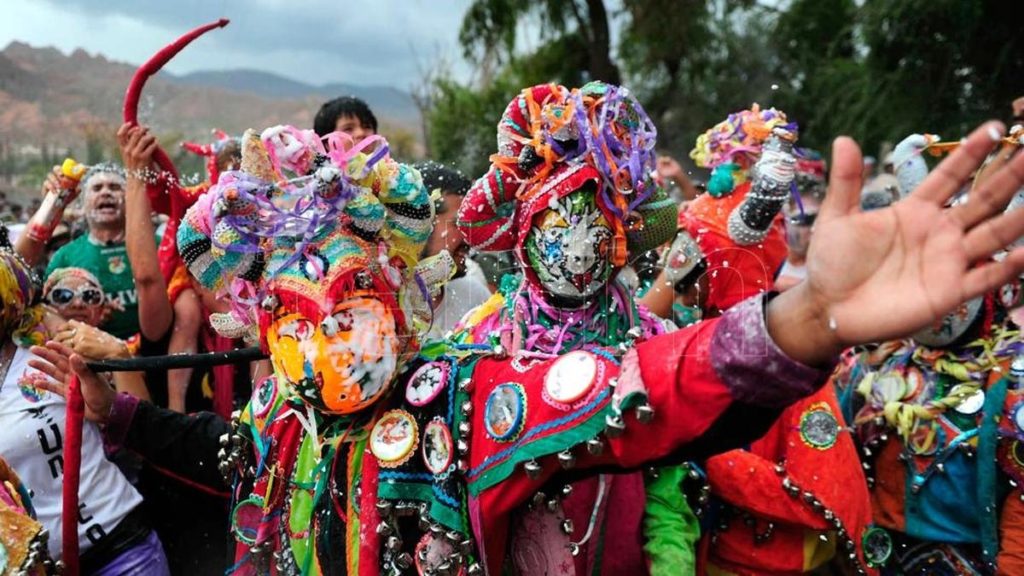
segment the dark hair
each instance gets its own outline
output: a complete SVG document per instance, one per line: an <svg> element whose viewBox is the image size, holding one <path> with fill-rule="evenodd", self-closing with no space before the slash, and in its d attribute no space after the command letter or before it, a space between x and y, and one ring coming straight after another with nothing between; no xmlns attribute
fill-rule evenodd
<svg viewBox="0 0 1024 576"><path fill-rule="evenodd" d="M437 162L428 160L414 165L421 175L424 185L429 193L438 188L445 194L454 194L463 197L468 193L472 183L466 176L456 169L444 165ZM444 212L443 198L438 198L435 203L435 211L439 214Z"/></svg>
<svg viewBox="0 0 1024 576"><path fill-rule="evenodd" d="M434 161L429 160L413 164L421 176L425 187L429 191L440 189L445 193L465 196L471 187L472 183L461 171Z"/></svg>
<svg viewBox="0 0 1024 576"><path fill-rule="evenodd" d="M219 171L224 171L228 165L233 164L238 165L241 160L241 141L235 138L231 138L220 146L216 151L215 162Z"/></svg>
<svg viewBox="0 0 1024 576"><path fill-rule="evenodd" d="M378 126L377 120L367 104L362 100L353 96L342 96L329 101L323 104L317 113L314 120L314 131L322 137L335 131L338 118L348 116L355 116L363 126L377 132Z"/></svg>

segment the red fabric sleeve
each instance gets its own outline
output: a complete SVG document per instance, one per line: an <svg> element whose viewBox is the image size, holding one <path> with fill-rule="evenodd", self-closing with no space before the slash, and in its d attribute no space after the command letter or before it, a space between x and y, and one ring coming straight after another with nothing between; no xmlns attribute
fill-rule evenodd
<svg viewBox="0 0 1024 576"><path fill-rule="evenodd" d="M1018 490L1014 490L1007 497L1003 506L1000 521L1000 549L997 558L998 574L1007 576L1024 574L1024 502L1020 500L1022 493Z"/></svg>

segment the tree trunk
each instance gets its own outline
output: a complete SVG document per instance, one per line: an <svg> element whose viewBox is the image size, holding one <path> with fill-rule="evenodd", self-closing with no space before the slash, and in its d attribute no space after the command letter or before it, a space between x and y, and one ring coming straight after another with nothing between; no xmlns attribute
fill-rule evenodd
<svg viewBox="0 0 1024 576"><path fill-rule="evenodd" d="M603 0L586 0L590 27L590 34L585 36L588 46L588 55L590 72L594 80L599 80L618 85L621 81L620 71L611 58L611 51L608 15Z"/></svg>

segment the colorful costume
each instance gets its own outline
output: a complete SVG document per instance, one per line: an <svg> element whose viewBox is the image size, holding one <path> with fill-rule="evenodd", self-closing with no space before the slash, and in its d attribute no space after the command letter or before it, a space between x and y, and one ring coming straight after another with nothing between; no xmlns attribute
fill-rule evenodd
<svg viewBox="0 0 1024 576"><path fill-rule="evenodd" d="M710 529L701 540L701 570L713 575L807 574L837 557L862 574L870 571L858 553L860 540L870 521L870 504L852 438L846 432L834 390L825 388L787 408L765 435L742 449L709 458L703 466L711 496ZM786 254L777 217L796 180L812 185L819 166L806 162L801 166L789 139L796 129L780 111L760 111L756 108L737 113L699 138L691 157L756 161L742 185L731 191L700 196L680 218L709 260L709 276L707 308L725 310L734 302L772 288L772 274ZM734 221L747 214L745 231Z"/></svg>
<svg viewBox="0 0 1024 576"><path fill-rule="evenodd" d="M352 146L333 134L325 147L312 133L278 127L244 137L242 171L229 173L189 211L177 238L190 271L207 287L227 289L241 305L223 327L255 322L272 359L276 374L258 385L234 432L209 415L184 416L120 395L106 427L109 442L125 444L156 463L206 483L215 483L214 467L234 479L233 535L240 545L231 571L240 574L395 574L415 568L421 574L500 574L507 557L518 570L539 566L575 574L575 550L589 566L640 557L639 518L606 517L616 506L591 507L583 539L571 542L561 501L567 479L702 456L740 445L760 434L785 405L816 390L828 375L788 359L767 336L763 299L748 300L720 318L671 335L654 336L630 349L628 340L658 329L644 314L616 314L616 346L599 343L559 356L509 353L489 341L418 344L416 329L429 323L430 291L445 278L446 261L416 262L429 230L432 205L415 172L390 160L383 140ZM581 108L573 162L535 182L553 189L566 179L606 184L588 160L599 146L633 153L630 108L640 108L621 88L595 84L581 91L556 90L560 97L591 100ZM622 223L656 192L638 187L647 176L638 157L636 163L619 162L618 190L606 193L619 212L601 212L613 240L653 231ZM557 352L559 335L577 311L561 310L529 337ZM590 503L620 493L612 476L584 485L596 493L581 497ZM566 289L592 290L596 284L569 271L548 277ZM513 189L489 204L501 218L518 211ZM555 115L569 111L559 99L535 104ZM607 243L612 262L624 261L626 244ZM600 136L598 119L614 117L622 113ZM594 301L629 304L610 292ZM585 201L574 208L600 220Z"/></svg>
<svg viewBox="0 0 1024 576"><path fill-rule="evenodd" d="M888 559L884 572L894 574L993 574L998 563L1000 574L1015 574L1024 566L1024 542L1019 521L1021 508L1019 483L1023 469L1018 445L1024 419L1017 423L1017 411L1023 404L1017 382L1005 377L1023 350L1019 330L1006 319L994 317L994 296L966 303L936 328L921 334L915 340L886 342L873 350L850 354L837 376L849 418L854 424L867 471L875 522L887 531L877 530L867 551L880 561ZM1017 299L1018 286L1006 287L1000 296Z"/></svg>

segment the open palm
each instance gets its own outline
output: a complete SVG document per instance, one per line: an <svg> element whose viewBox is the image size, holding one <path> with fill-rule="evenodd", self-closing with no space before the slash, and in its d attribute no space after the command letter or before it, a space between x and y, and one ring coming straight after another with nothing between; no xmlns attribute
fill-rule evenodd
<svg viewBox="0 0 1024 576"><path fill-rule="evenodd" d="M842 138L835 142L829 192L819 214L808 259L807 295L818 304L840 345L880 341L907 335L934 322L963 302L995 288L1015 277L1024 267L1024 250L1016 249L1000 262L989 260L991 254L1006 247L1024 233L1024 211L1017 210L1004 214L1003 210L1024 179L1024 156L1018 154L1012 161L972 190L969 202L947 209L948 199L958 191L993 147L1001 126L993 122L976 130L951 156L944 160L910 196L883 210L862 212L859 207L861 156L853 140Z"/></svg>

